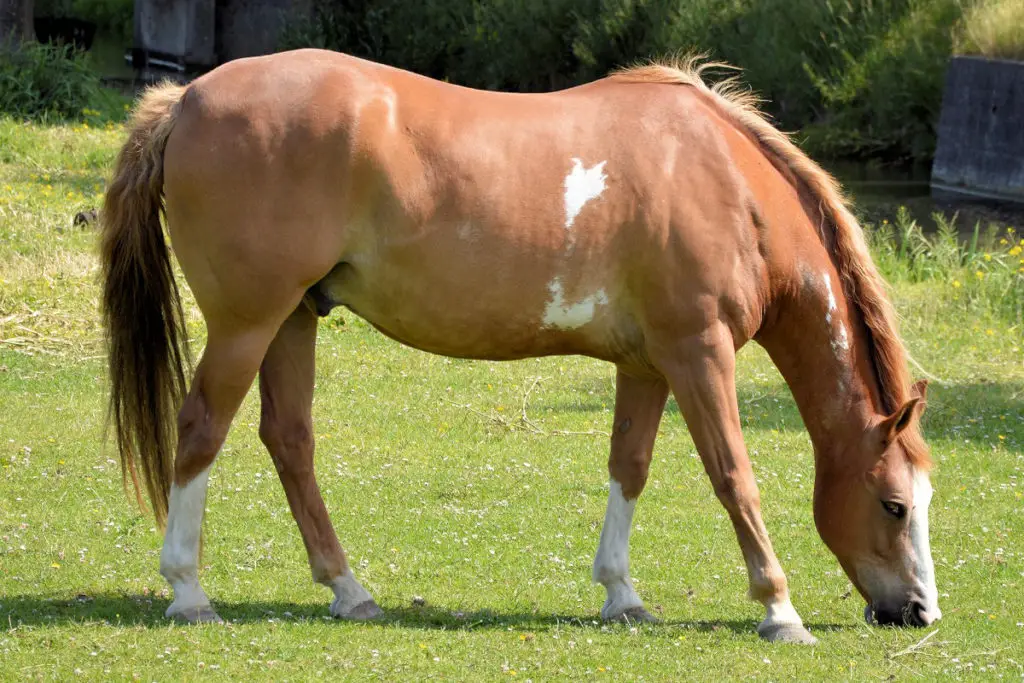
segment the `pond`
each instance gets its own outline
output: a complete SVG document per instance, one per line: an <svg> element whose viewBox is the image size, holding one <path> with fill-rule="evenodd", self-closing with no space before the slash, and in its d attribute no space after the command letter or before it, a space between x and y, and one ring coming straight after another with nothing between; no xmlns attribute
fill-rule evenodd
<svg viewBox="0 0 1024 683"><path fill-rule="evenodd" d="M967 238L972 234L976 223L980 223L983 234L991 222L1002 226L1024 226L1024 204L1004 201L949 194L938 196L932 194L930 186L930 169L926 166L904 167L885 167L869 163L833 162L824 164L840 181L853 202L855 211L862 221L876 223L884 219L892 220L900 206L905 206L915 220L927 231L934 231L936 226L932 215L937 212L949 217L956 215L956 225L962 237Z"/></svg>

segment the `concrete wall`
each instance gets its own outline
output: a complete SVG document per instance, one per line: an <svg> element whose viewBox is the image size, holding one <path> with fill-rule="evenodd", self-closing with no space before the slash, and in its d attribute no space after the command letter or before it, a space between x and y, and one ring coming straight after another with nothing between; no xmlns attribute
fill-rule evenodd
<svg viewBox="0 0 1024 683"><path fill-rule="evenodd" d="M960 193L1024 201L1024 63L973 57L955 57L951 61L947 74L938 131L938 143L932 171L932 189L938 193Z"/></svg>
<svg viewBox="0 0 1024 683"><path fill-rule="evenodd" d="M217 50L221 62L244 57L271 53L278 50L280 35L287 22L309 16L312 11L313 0L217 0L218 43Z"/></svg>
<svg viewBox="0 0 1024 683"><path fill-rule="evenodd" d="M134 38L135 48L150 52L156 52L175 57L192 66L210 66L216 63L214 48L215 44L215 4L214 0L136 0L134 11Z"/></svg>

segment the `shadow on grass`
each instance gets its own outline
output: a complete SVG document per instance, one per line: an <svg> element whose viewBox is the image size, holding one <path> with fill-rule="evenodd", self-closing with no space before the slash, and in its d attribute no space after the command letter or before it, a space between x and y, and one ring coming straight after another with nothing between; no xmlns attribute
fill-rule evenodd
<svg viewBox="0 0 1024 683"><path fill-rule="evenodd" d="M972 382L932 383L928 390L928 408L923 421L926 437L935 438L962 437L985 438L998 426L1012 429L1018 426L1009 418L1019 415L1024 395L1024 384L991 380L983 378ZM775 429L781 431L801 431L805 429L801 416L787 386L781 382L755 391L742 384L738 387L737 396L744 429ZM614 406L614 389L602 388L596 382L590 389L590 393L585 385L581 387L580 398L574 401L556 400L530 402L531 417L545 419L552 413L598 413ZM681 419L676 401L669 399L662 422ZM1006 415L1002 425L984 419ZM610 427L611 417L607 421Z"/></svg>
<svg viewBox="0 0 1024 683"><path fill-rule="evenodd" d="M51 626L69 624L98 624L121 627L167 628L171 621L164 617L169 600L134 594L99 594L68 599L49 599L37 596L12 596L0 598L0 621L8 628ZM545 631L561 627L599 629L604 625L596 614L579 615L536 613L502 613L491 610L461 611L426 605L402 607L384 607L383 618L360 624L367 628L401 628L413 630L470 630L489 629L533 631ZM291 623L334 621L329 615L326 603L296 603L280 601L252 601L235 603L214 601L214 608L228 623L249 624L270 622ZM660 624L644 628L688 629L700 632L731 632L738 635L755 634L758 622L754 620L724 620L720 621L663 619ZM845 631L855 627L848 624L809 622L808 627L816 633ZM627 628L617 624L611 628Z"/></svg>

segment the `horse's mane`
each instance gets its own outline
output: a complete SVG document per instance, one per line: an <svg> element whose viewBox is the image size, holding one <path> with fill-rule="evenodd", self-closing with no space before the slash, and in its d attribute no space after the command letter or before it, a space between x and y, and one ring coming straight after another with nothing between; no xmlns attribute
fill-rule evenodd
<svg viewBox="0 0 1024 683"><path fill-rule="evenodd" d="M885 285L870 256L861 227L851 212L836 180L813 161L792 142L788 136L775 128L758 108L759 98L741 84L737 77L727 78L709 86L701 75L708 69L734 69L731 65L706 61L704 55L689 55L665 61L624 68L612 74L612 79L629 82L679 84L691 86L708 97L740 129L748 133L767 156L810 196L818 201L821 217L820 236L840 275L846 297L863 319L868 353L878 382L882 412L892 414L910 398L911 380L907 367L906 352L898 334L895 313L885 293ZM929 467L930 459L917 427L903 431L905 449L912 463L920 467Z"/></svg>

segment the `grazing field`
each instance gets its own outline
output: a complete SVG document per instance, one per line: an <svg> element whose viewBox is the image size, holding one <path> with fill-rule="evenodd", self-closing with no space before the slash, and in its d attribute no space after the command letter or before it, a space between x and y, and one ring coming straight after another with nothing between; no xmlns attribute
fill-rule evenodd
<svg viewBox="0 0 1024 683"><path fill-rule="evenodd" d="M919 631L870 628L861 619L863 603L814 531L810 504L814 473L809 441L785 385L762 351L752 344L740 357L738 384L745 431L762 493L765 518L791 585L795 605L820 643L812 648L767 645L754 632L763 610L744 596L747 575L729 523L711 489L675 405L671 403L660 431L650 483L638 507L631 554L638 591L663 623L651 626L602 625L596 616L605 594L589 577L608 490L605 463L614 394L612 366L576 357L499 364L445 359L400 347L348 313L321 321L315 411L319 480L353 567L387 613L379 623L341 623L327 618L330 591L311 583L301 542L270 461L257 437L258 404L253 395L246 401L211 477L202 580L227 625L182 627L162 619L170 598L157 571L160 539L152 521L125 497L112 446L103 442L106 376L99 326L94 228L71 227L74 214L94 206L123 131L116 125L35 126L0 119L0 679L174 680L199 678L292 680L354 678L471 680L789 678L897 679L1024 675L1024 340L1020 304L1024 296L1020 236L1005 229L967 248L927 241L902 217L896 224L906 248L878 233L873 242L889 275L909 350L934 377L924 427L937 461L931 532L944 620ZM193 314L195 344L202 345L202 322Z"/></svg>

